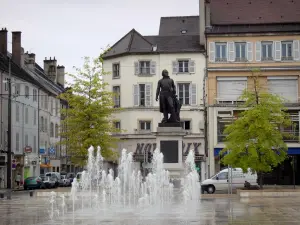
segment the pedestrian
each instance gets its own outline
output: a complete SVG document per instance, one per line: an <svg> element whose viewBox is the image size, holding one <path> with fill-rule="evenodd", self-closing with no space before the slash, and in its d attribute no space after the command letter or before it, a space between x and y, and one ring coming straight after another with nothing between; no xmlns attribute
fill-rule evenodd
<svg viewBox="0 0 300 225"><path fill-rule="evenodd" d="M18 173L16 177L16 181L15 179L17 186L18 190L19 188L21 179L21 175Z"/></svg>

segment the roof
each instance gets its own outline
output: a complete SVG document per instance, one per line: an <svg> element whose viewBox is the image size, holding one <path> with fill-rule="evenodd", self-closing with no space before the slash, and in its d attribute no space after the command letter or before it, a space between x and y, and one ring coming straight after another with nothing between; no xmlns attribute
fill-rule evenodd
<svg viewBox="0 0 300 225"><path fill-rule="evenodd" d="M125 35L117 42L111 47L109 51L105 53L102 57L105 59L119 56L129 54L153 54L164 53L195 52L199 52L204 51L204 46L199 45L199 39L200 41L199 35L195 35L163 36L156 36L158 35L150 36L143 36L138 32L134 28L130 32ZM158 48L154 51L152 50L155 45Z"/></svg>
<svg viewBox="0 0 300 225"><path fill-rule="evenodd" d="M192 35L199 35L199 16L179 16L175 17L161 17L160 21L159 36L165 36ZM186 31L186 33L182 33L182 31Z"/></svg>
<svg viewBox="0 0 300 225"><path fill-rule="evenodd" d="M212 25L228 25L247 24L245 25L254 24L275 24L296 23L300 23L300 0L210 0L211 22Z"/></svg>

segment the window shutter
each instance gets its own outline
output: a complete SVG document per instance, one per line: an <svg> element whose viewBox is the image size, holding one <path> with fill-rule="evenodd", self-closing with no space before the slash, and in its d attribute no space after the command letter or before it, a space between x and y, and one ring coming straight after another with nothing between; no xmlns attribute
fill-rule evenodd
<svg viewBox="0 0 300 225"><path fill-rule="evenodd" d="M135 71L135 75L139 75L139 70L140 72L139 67L139 62L134 62Z"/></svg>
<svg viewBox="0 0 300 225"><path fill-rule="evenodd" d="M197 84L193 83L190 85L190 91L191 101L191 105L197 105Z"/></svg>
<svg viewBox="0 0 300 225"><path fill-rule="evenodd" d="M145 106L152 106L152 84L150 83L146 84L145 85Z"/></svg>
<svg viewBox="0 0 300 225"><path fill-rule="evenodd" d="M190 60L189 63L189 73L195 73L195 61L194 60Z"/></svg>
<svg viewBox="0 0 300 225"><path fill-rule="evenodd" d="M151 61L150 64L150 73L151 75L155 75L156 73L156 62L155 61Z"/></svg>
<svg viewBox="0 0 300 225"><path fill-rule="evenodd" d="M255 55L256 61L261 61L261 42L259 41L256 42Z"/></svg>
<svg viewBox="0 0 300 225"><path fill-rule="evenodd" d="M247 42L247 60L249 61L253 61L253 43L251 42Z"/></svg>
<svg viewBox="0 0 300 225"><path fill-rule="evenodd" d="M298 40L294 40L293 43L293 56L294 60L300 60L300 43L299 43L300 41Z"/></svg>
<svg viewBox="0 0 300 225"><path fill-rule="evenodd" d="M211 62L215 62L215 42L210 42L209 45L209 61Z"/></svg>
<svg viewBox="0 0 300 225"><path fill-rule="evenodd" d="M281 61L281 41L274 41L275 52L274 53L274 60L277 61Z"/></svg>
<svg viewBox="0 0 300 225"><path fill-rule="evenodd" d="M133 93L134 97L134 106L139 106L139 85L134 85L133 90L134 88L133 92L135 93Z"/></svg>
<svg viewBox="0 0 300 225"><path fill-rule="evenodd" d="M229 62L235 61L235 53L234 42L229 42L227 43L228 47L227 45L228 51L228 61L231 61Z"/></svg>
<svg viewBox="0 0 300 225"><path fill-rule="evenodd" d="M172 72L173 74L177 74L178 72L178 62L177 61L173 61L172 64L172 69L173 67Z"/></svg>

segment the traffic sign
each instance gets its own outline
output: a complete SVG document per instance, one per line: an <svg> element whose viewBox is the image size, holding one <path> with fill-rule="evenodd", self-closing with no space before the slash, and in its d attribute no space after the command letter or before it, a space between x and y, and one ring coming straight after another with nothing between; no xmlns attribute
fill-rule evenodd
<svg viewBox="0 0 300 225"><path fill-rule="evenodd" d="M55 154L55 150L52 146L50 149L49 147L49 154Z"/></svg>

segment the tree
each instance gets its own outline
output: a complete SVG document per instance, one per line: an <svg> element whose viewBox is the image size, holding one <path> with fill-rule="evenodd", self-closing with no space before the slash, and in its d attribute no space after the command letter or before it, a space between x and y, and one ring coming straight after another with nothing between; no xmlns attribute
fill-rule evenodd
<svg viewBox="0 0 300 225"><path fill-rule="evenodd" d="M252 80L253 88L245 89L240 99L243 103L240 106L243 110L238 116L233 123L226 128L224 132L227 136L225 142L225 147L221 152L224 156L222 160L224 164L242 168L245 173L249 167L250 168L258 173L260 178L260 186L262 189L262 176L264 172L269 172L280 163L285 160L287 153L287 146L283 139L284 136L288 136L288 134L283 133L280 128L289 126L291 125L291 121L284 105L284 101L281 97L271 94L264 90L267 88L260 84L261 77L259 69L257 69L252 71L251 82Z"/></svg>
<svg viewBox="0 0 300 225"><path fill-rule="evenodd" d="M82 68L76 68L77 75L69 74L73 79L73 82L70 88L66 89L66 92L60 95L60 98L67 101L69 106L68 109L62 109L62 115L64 119L62 122L61 136L67 137L63 144L67 144L68 148L68 152L71 156L72 162L77 164L84 165L87 158L87 150L91 145L96 146L101 146L102 155L108 159L116 159L116 153L112 150L118 140L112 133L120 132L120 130L114 127L112 113L113 113L120 109L114 108L113 100L114 94L106 90L107 84L103 83L102 77L108 74L102 69L102 61L101 56L99 58L92 60L88 57L84 57L84 63Z"/></svg>

